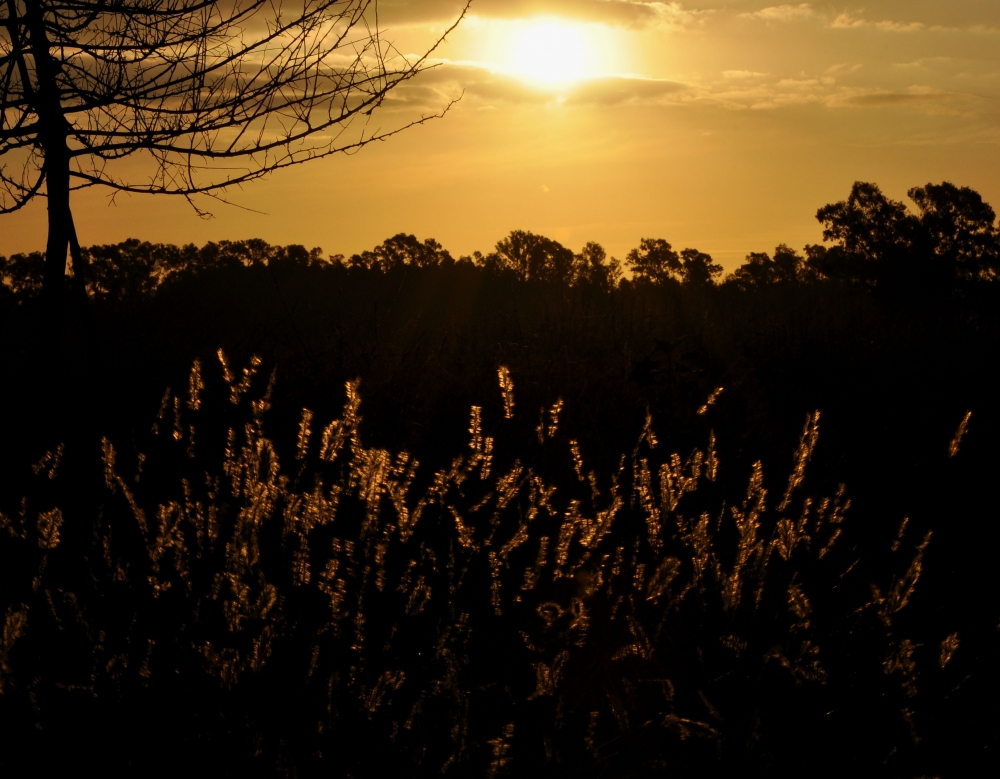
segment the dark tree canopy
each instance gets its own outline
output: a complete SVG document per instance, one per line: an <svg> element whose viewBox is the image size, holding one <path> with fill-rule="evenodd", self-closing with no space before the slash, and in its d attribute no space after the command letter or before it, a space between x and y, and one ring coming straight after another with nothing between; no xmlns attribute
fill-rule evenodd
<svg viewBox="0 0 1000 779"><path fill-rule="evenodd" d="M712 284L716 278L722 274L723 270L722 266L714 263L711 256L696 249L687 248L680 253L680 259L682 267L681 276L683 283L695 286L703 286Z"/></svg>
<svg viewBox="0 0 1000 779"><path fill-rule="evenodd" d="M847 200L824 206L817 211L816 217L823 225L823 239L836 245L827 253L816 257L819 271L828 277L872 281L885 274L887 266L904 264L909 257L917 234L918 224L916 218L909 214L903 203L886 198L876 184L855 182Z"/></svg>
<svg viewBox="0 0 1000 779"><path fill-rule="evenodd" d="M939 185L930 184L909 190L908 195L916 204L919 210L919 220L925 237L936 259L955 269L960 276L971 279L994 276L1000 271L1000 238L995 224L996 214L978 193L967 187L957 187L947 181Z"/></svg>
<svg viewBox="0 0 1000 779"><path fill-rule="evenodd" d="M573 280L574 260L573 252L556 241L527 231L515 230L496 244L495 251L484 258L483 263L488 269L511 272L520 280L530 280L559 281L567 284Z"/></svg>
<svg viewBox="0 0 1000 779"><path fill-rule="evenodd" d="M309 249L301 245L274 246L260 239L210 242L201 247L190 244L180 246L129 239L116 244L98 245L81 248L81 253L87 265L86 292L97 300L136 300L149 296L165 284L178 277L191 276L214 269L226 271L238 268L306 266L337 264L344 259L339 255L325 258L320 247ZM16 254L9 258L0 256L0 296L11 295L20 301L36 297L42 290L45 260L41 251L27 254Z"/></svg>
<svg viewBox="0 0 1000 779"><path fill-rule="evenodd" d="M745 264L731 274L730 279L739 286L746 289L774 284L784 284L797 282L806 279L806 270L802 256L785 244L780 244L774 251L773 257L765 252L754 252L747 255Z"/></svg>
<svg viewBox="0 0 1000 779"><path fill-rule="evenodd" d="M413 265L419 267L430 267L454 262L453 256L434 239L430 238L421 242L412 234L400 233L388 239L372 250L353 255L348 262L352 267L376 268L385 271L406 265Z"/></svg>
<svg viewBox="0 0 1000 779"><path fill-rule="evenodd" d="M876 262L891 259L912 241L916 225L914 217L908 213L903 203L886 198L876 184L858 182L853 185L849 199L819 208L816 218L824 225L823 236L824 241L835 241L849 253L864 256L867 260Z"/></svg>
<svg viewBox="0 0 1000 779"><path fill-rule="evenodd" d="M618 285L622 275L619 261L613 257L609 260L606 252L602 246L595 242L588 242L579 254L575 256L575 271L574 278L575 282L602 289L611 289Z"/></svg>
<svg viewBox="0 0 1000 779"><path fill-rule="evenodd" d="M809 247L810 263L820 274L829 278L879 284L891 279L911 281L917 276L973 280L995 278L1000 270L1000 240L993 211L974 190L945 183L910 189L908 194L917 206L919 214L910 213L903 203L889 199L872 183L856 182L847 201L824 206L817 213L817 218L824 226L823 239L835 243L831 248Z"/></svg>
<svg viewBox="0 0 1000 779"><path fill-rule="evenodd" d="M643 283L663 284L672 281L694 286L703 286L713 284L723 271L722 266L715 263L710 255L691 248L676 252L666 240L642 238L638 247L630 251L626 257L625 266L631 272L633 280Z"/></svg>
<svg viewBox="0 0 1000 779"><path fill-rule="evenodd" d="M49 228L45 285L61 288L68 245L81 281L83 270L70 204L70 191L98 185L116 192L218 196L221 191L298 163L358 148L430 118L425 115L387 130L368 128L366 122L390 91L426 68L429 52L408 61L380 36L374 0L301 0L292 6L266 0L119 0L111 4L73 0L8 0L0 9L0 214L16 210L40 194L48 198Z"/></svg>
<svg viewBox="0 0 1000 779"><path fill-rule="evenodd" d="M630 251L626 257L625 266L631 273L633 279L646 281L654 283L662 283L681 274L683 268L679 256L666 240L642 238L639 247Z"/></svg>
<svg viewBox="0 0 1000 779"><path fill-rule="evenodd" d="M627 255L624 265L631 277L623 279L622 264L596 242L588 242L577 254L551 238L517 229L497 243L494 252L456 258L437 241L402 232L347 260L341 255L325 257L319 247L310 250L301 245L273 246L260 239L181 247L130 240L118 244L78 249L88 269L84 287L90 295L106 299L137 297L150 293L176 274L196 274L211 268L340 265L353 269L386 272L405 267L425 269L459 265L516 279L611 290L623 284L703 288L718 285L723 268L708 254L689 247L677 253L666 240L645 238ZM889 200L872 184L855 183L850 199L818 210L830 246L808 245L802 254L782 243L772 253L754 252L722 282L747 291L777 285L844 283L876 287L915 286L946 291L968 283L996 280L1000 267L1000 237L993 210L974 190L946 183L910 189L909 193L919 212L912 215L902 204ZM36 252L0 258L0 296L27 301L43 289L45 255Z"/></svg>

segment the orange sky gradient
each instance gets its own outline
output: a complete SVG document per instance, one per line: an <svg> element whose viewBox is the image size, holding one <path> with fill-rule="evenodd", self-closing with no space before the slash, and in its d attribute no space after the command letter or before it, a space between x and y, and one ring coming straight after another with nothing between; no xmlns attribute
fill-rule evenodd
<svg viewBox="0 0 1000 779"><path fill-rule="evenodd" d="M824 2L771 5L747 0L652 4L625 0L475 0L471 14L436 53L439 66L399 89L371 122L385 129L464 95L448 115L349 157L337 156L280 173L228 196L243 208L207 203L215 218L202 220L181 198L120 195L112 206L105 191L75 192L74 210L82 244L109 243L131 238L177 243L258 237L272 243L320 246L328 253L357 253L400 231L437 239L455 255L487 250L512 229L527 229L556 239L575 250L593 239L620 259L644 237L665 238L677 248L694 247L710 253L730 271L751 251L769 251L782 241L798 248L821 240L816 208L845 197L854 180L875 181L889 196L904 200L908 187L945 180L972 187L1000 209L1000 4L994 0L873 0L860 7ZM379 11L384 34L403 53L419 52L454 19L461 5L453 0L383 1ZM20 212L0 218L0 254L43 248L45 239L45 202L39 199Z"/></svg>

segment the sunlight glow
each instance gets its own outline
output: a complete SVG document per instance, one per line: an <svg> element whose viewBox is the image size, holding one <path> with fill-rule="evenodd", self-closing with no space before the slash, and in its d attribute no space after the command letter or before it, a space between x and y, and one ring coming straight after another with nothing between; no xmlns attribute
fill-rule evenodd
<svg viewBox="0 0 1000 779"><path fill-rule="evenodd" d="M591 63L587 42L577 26L556 22L545 22L529 26L514 40L513 57L514 70L519 74L529 79L549 84L563 83L580 79L590 75Z"/></svg>

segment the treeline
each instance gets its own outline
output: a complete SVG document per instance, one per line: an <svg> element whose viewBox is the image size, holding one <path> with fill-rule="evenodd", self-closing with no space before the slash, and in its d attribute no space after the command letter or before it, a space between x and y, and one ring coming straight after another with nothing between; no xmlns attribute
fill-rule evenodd
<svg viewBox="0 0 1000 779"><path fill-rule="evenodd" d="M723 279L723 268L708 254L691 247L678 251L664 239L644 238L622 261L610 256L599 243L589 242L577 253L550 238L517 229L498 242L492 252L455 257L437 241L399 233L373 249L349 257L299 245L273 246L261 240L209 242L206 246L157 244L131 239L115 245L93 246L83 250L88 278L69 280L98 299L149 293L172 278L197 274L203 270L261 266L342 267L388 271L404 267L430 268L462 265L517 279L605 289L632 284L700 286L729 285L749 289L776 284L836 282L878 287L926 283L954 285L996 279L1000 270L1000 235L994 211L975 190L946 183L914 188L908 192L918 211L912 214L903 203L888 199L875 184L856 182L847 200L821 207L816 216L823 225L823 240L833 245L807 245L801 253L782 243L772 253L750 252L744 264ZM1 293L19 299L31 298L41 292L44 263L42 252L0 257Z"/></svg>
<svg viewBox="0 0 1000 779"><path fill-rule="evenodd" d="M220 347L239 364L257 356L278 375L279 412L289 417L274 429L294 431L300 408L334 414L330 388L360 377L364 382L369 433L380 446L422 451L425 462L449 455L465 434L461 410L490 391L500 363L522 378L520 398L533 407L549 406L561 396L610 469L647 409L679 435L689 416L719 386L727 387L722 404L733 439L755 443L735 459L783 457L797 439L804 414L822 408L852 452L851 465L864 473L878 433L895 449L903 440L914 452L924 434L907 419L933 406L935 423L947 431L968 409L985 405L993 387L987 366L998 338L998 231L993 210L972 190L943 183L912 190L916 212L888 199L873 185L858 183L845 201L819 209L828 245L753 254L727 278L709 255L692 248L677 250L664 239L644 239L620 261L592 242L577 253L544 236L515 230L487 253L455 257L438 242L401 234L355 256L332 255L300 245L276 246L257 240L179 246L133 241L89 247L86 286L93 305L85 317L71 304L54 340L48 310L41 302L42 256L20 254L2 262L0 364L21 380L0 387L0 397L10 408L37 409L0 424L0 432L23 447L39 447L39 419L56 430L67 424L129 429L156 411L166 386L178 386L195 358L207 364ZM60 387L73 386L86 414L67 402ZM691 430L677 446L694 447L703 431Z"/></svg>

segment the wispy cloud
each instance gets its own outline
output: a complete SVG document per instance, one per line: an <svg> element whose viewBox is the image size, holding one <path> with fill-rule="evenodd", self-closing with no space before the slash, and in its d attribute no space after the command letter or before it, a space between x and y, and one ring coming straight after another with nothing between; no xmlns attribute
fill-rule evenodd
<svg viewBox="0 0 1000 779"><path fill-rule="evenodd" d="M478 17L513 19L544 15L559 16L580 21L596 22L625 27L646 27L655 26L680 29L697 25L716 12L710 9L688 9L680 2L649 2L645 0L475 0L469 12ZM380 0L379 9L380 17L393 24L421 23L455 18L465 4L462 0Z"/></svg>
<svg viewBox="0 0 1000 779"><path fill-rule="evenodd" d="M756 19L772 22L788 22L811 17L816 15L810 3L802 3L797 5L789 4L767 7L757 11L739 14L741 17Z"/></svg>
<svg viewBox="0 0 1000 779"><path fill-rule="evenodd" d="M898 21L890 19L869 19L859 13L846 12L832 13L817 9L810 3L794 3L766 7L756 11L739 13L737 17L773 23L785 23L808 19L819 19L828 27L835 30L870 29L895 33L912 33L924 31L939 32L962 32L992 34L1000 31L997 27L979 24L964 28L937 24L929 24L919 21Z"/></svg>
<svg viewBox="0 0 1000 779"><path fill-rule="evenodd" d="M848 73L854 73L862 69L863 65L860 63L836 63L826 69L825 74L831 76L840 75Z"/></svg>
<svg viewBox="0 0 1000 779"><path fill-rule="evenodd" d="M972 115L975 105L980 99L976 96L958 92L943 90L924 85L914 85L905 90L863 89L858 88L845 90L830 96L828 102L831 107L885 107L900 106L919 107L934 113Z"/></svg>
<svg viewBox="0 0 1000 779"><path fill-rule="evenodd" d="M838 77L856 72L861 65L837 65L822 71L793 78L746 70L728 70L717 74L682 81L623 76L595 78L555 87L535 84L511 74L492 70L475 63L446 63L419 78L419 82L394 91L394 105L401 108L426 110L438 107L449 98L464 94L463 105L467 110L501 109L505 106L555 104L571 107L666 106L711 106L731 110L776 110L809 105L831 109L874 109L898 106L929 113L972 114L983 110L982 99L974 95L922 85L899 89L841 84Z"/></svg>
<svg viewBox="0 0 1000 779"><path fill-rule="evenodd" d="M929 29L926 25L920 22L899 22L887 20L873 22L863 18L854 17L847 13L843 13L836 16L829 26L835 29L847 29L872 28L889 32L911 33Z"/></svg>
<svg viewBox="0 0 1000 779"><path fill-rule="evenodd" d="M656 79L614 77L590 80L581 84L567 97L566 102L570 104L611 106L629 103L661 103L674 97L690 92L691 88L688 85L673 81Z"/></svg>
<svg viewBox="0 0 1000 779"><path fill-rule="evenodd" d="M766 77L770 74L746 70L726 70L722 72L723 78L730 79L737 79L741 80L750 79L757 79Z"/></svg>
<svg viewBox="0 0 1000 779"><path fill-rule="evenodd" d="M594 78L559 86L537 84L508 73L500 72L469 63L445 63L421 76L419 82L395 89L393 93L397 107L407 105L429 111L448 100L461 95L465 103L475 108L498 107L502 105L556 103L571 105L592 105L607 106L627 104L655 104L691 89L687 84L668 80L621 76Z"/></svg>

